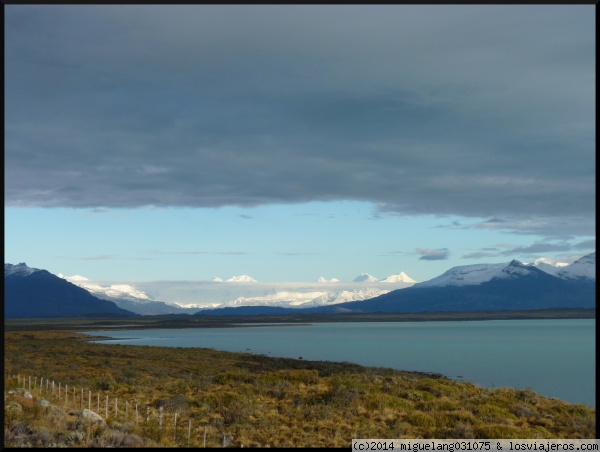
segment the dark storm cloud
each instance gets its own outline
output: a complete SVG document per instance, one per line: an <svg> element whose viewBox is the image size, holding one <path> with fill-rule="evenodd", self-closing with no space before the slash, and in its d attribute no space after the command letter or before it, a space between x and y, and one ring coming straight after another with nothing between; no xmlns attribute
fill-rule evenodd
<svg viewBox="0 0 600 452"><path fill-rule="evenodd" d="M499 219L545 218L515 230L525 233L594 235L595 215L595 22L593 5L424 5L280 5L274 6L246 5L7 5L5 20L5 205L90 208L156 206L221 207L336 200L372 201L380 211L405 214L448 214ZM502 220L488 226L506 227Z"/></svg>

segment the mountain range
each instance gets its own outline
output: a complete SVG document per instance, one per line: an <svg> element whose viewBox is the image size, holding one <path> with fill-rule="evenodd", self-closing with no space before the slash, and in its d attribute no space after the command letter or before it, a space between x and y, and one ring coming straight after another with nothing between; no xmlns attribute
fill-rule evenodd
<svg viewBox="0 0 600 452"><path fill-rule="evenodd" d="M363 313L386 312L448 312L471 311L526 310L561 308L595 308L595 252L581 258L569 266L564 266L552 274L534 265L526 265L516 260L507 263L493 264L478 264L454 267L433 279L367 299L302 309L302 313ZM230 308L201 310L196 315L254 315L265 313L265 309L256 309L250 306L234 309ZM298 309L284 311L278 308L277 314L298 314Z"/></svg>
<svg viewBox="0 0 600 452"><path fill-rule="evenodd" d="M242 296L220 304L214 308L187 308L154 300L142 291L129 284L100 285L80 276L67 277L61 274L57 276L46 271L29 267L23 263L17 265L5 264L5 317L65 317L87 315L153 315L157 314L242 315L311 313L457 311L543 309L554 308L595 308L595 253L591 253L569 265L557 267L541 262L525 264L515 260L507 263L491 264L477 264L454 267L435 278L418 283L403 272L380 280L364 272L351 283L341 283L334 279L319 278L316 291L312 285L303 291L281 290L258 296ZM231 287L255 287L257 281L245 274L219 283L235 283ZM397 283L388 289L378 283Z"/></svg>
<svg viewBox="0 0 600 452"><path fill-rule="evenodd" d="M215 276L210 283L219 283L211 287L211 289L219 288L223 298L220 302L208 304L202 307L220 308L246 306L274 306L296 308L301 308L335 304L344 302L367 299L387 293L393 288L408 287L416 282L405 273L401 273L379 280L373 277L360 282L343 283L335 278L329 279L319 278L315 284L305 283L293 283L288 287L262 283L247 275L234 276L226 280ZM186 307L173 303L169 303L157 300L130 284L118 284L102 285L80 275L66 276L59 273L58 276L88 291L96 297L112 301L120 307L142 315L191 314L197 312L200 307Z"/></svg>
<svg viewBox="0 0 600 452"><path fill-rule="evenodd" d="M101 299L110 301L114 303L119 307L141 315L194 314L198 309L190 308L185 308L178 305L155 300L142 291L129 284L114 284L107 286L103 286L80 275L66 276L59 272L58 276L79 287L87 291L96 297Z"/></svg>

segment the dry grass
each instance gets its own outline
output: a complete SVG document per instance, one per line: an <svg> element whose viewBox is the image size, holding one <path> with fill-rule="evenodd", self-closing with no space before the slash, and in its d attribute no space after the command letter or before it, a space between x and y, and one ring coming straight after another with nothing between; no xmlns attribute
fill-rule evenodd
<svg viewBox="0 0 600 452"><path fill-rule="evenodd" d="M216 351L207 349L147 347L89 343L77 334L67 331L20 331L5 333L5 373L42 377L76 388L77 397L84 388L84 409L88 402L88 390L92 391L92 410L96 411L97 393L101 400L100 416L105 416L105 397L109 395L111 406L106 428L79 421L81 401L60 403L47 394L32 389L33 400L18 394L7 396L7 390L17 388L17 378L5 381L5 447L43 445L136 447L173 446L203 447L205 430L207 447L222 447L224 434L227 445L250 447L349 447L353 438L596 438L595 409L543 397L531 391L507 389L486 389L467 383L453 382L441 376L364 367L348 363L316 362ZM157 402L182 394L186 407L179 407L177 429L173 429L174 412L165 411L162 430L158 428ZM35 403L43 397L59 407L43 408ZM119 398L119 419L115 421L112 404L115 397ZM124 419L125 401L129 402L129 421ZM133 408L138 403L139 423L135 423ZM12 402L20 403L21 410L10 408ZM150 423L145 419L148 408L151 412ZM188 441L189 420L193 428Z"/></svg>

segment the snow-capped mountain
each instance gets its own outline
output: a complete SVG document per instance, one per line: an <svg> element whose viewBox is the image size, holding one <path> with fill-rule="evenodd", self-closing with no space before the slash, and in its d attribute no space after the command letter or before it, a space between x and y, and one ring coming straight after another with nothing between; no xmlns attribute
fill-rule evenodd
<svg viewBox="0 0 600 452"><path fill-rule="evenodd" d="M309 292L279 291L275 293L264 296L252 297L240 297L234 300L220 304L218 308L249 306L263 306L278 307L301 308L330 305L352 301L370 299L389 292L389 290L385 290L374 288L366 288L368 289L343 290L336 292L315 291Z"/></svg>
<svg viewBox="0 0 600 452"><path fill-rule="evenodd" d="M60 273L57 276L87 290L94 295L99 296L106 296L112 298L121 298L139 302L150 301L154 301L145 293L128 284L120 284L104 287L96 283L91 281L87 278L79 275L67 276Z"/></svg>
<svg viewBox="0 0 600 452"><path fill-rule="evenodd" d="M595 252L584 256L571 264L560 268L556 275L557 276L563 279L572 280L589 280L596 281L596 269Z"/></svg>
<svg viewBox="0 0 600 452"><path fill-rule="evenodd" d="M16 265L8 264L10 263L5 263L5 278L9 276L27 276L31 274L40 270L36 268L29 267L24 263L20 263Z"/></svg>
<svg viewBox="0 0 600 452"><path fill-rule="evenodd" d="M480 264L454 267L436 278L399 290L395 290L372 299L339 304L335 306L323 308L330 310L321 312L404 312L497 311L576 308L589 309L595 308L595 280L585 279L568 280L553 276L533 266L528 266L514 260L508 263L496 264ZM580 265L592 265L592 256L588 259L584 259Z"/></svg>
<svg viewBox="0 0 600 452"><path fill-rule="evenodd" d="M150 297L144 292L129 284L114 284L107 286L103 286L80 275L68 276L59 273L58 277L62 278L75 285L86 290L91 294L98 298L111 301L121 308L126 309L137 314L150 315L194 313L196 309L183 308L177 305L163 302L154 299Z"/></svg>
<svg viewBox="0 0 600 452"><path fill-rule="evenodd" d="M537 260L532 264L528 264L535 267L553 276L557 276L557 273L564 267L562 266L554 265L549 263L538 260Z"/></svg>
<svg viewBox="0 0 600 452"><path fill-rule="evenodd" d="M392 283L396 283L400 282L405 283L416 283L416 281L403 272L399 272L401 273L395 275L391 275L383 279L379 280L379 282Z"/></svg>
<svg viewBox="0 0 600 452"><path fill-rule="evenodd" d="M547 273L565 280L585 280L596 281L596 271L595 252L582 257L571 264L559 264L555 265L545 262L541 259L537 259L532 265L541 270Z"/></svg>
<svg viewBox="0 0 600 452"><path fill-rule="evenodd" d="M353 281L356 282L377 282L378 280L377 278L367 273L361 273L360 275L356 277Z"/></svg>
<svg viewBox="0 0 600 452"><path fill-rule="evenodd" d="M389 276L383 279L379 279L367 273L363 273L355 278L352 282L364 282L373 283L377 282L390 283L408 283L413 284L417 282L402 271L400 273Z"/></svg>
<svg viewBox="0 0 600 452"><path fill-rule="evenodd" d="M343 290L338 292L326 293L300 306L303 308L308 307L326 306L349 302L351 301L366 300L374 298L389 292L389 290L385 290L374 288L366 288L368 289L352 290Z"/></svg>
<svg viewBox="0 0 600 452"><path fill-rule="evenodd" d="M223 279L219 277L216 276L212 278L212 281L215 282L223 282Z"/></svg>
<svg viewBox="0 0 600 452"><path fill-rule="evenodd" d="M453 267L445 272L441 275L430 280L415 284L415 288L454 286L477 285L489 281L494 278L502 278L507 277L515 272L522 273L529 271L527 267L517 261L513 261L509 263L485 264L477 264Z"/></svg>
<svg viewBox="0 0 600 452"><path fill-rule="evenodd" d="M319 283L336 282L340 282L340 280L336 278L328 279L327 279L323 277L320 277L315 281Z"/></svg>
<svg viewBox="0 0 600 452"><path fill-rule="evenodd" d="M6 318L57 317L70 317L107 315L128 316L135 316L135 313L119 307L114 302L96 297L86 290L44 270L29 267L24 263L14 265L5 263L5 270L4 313Z"/></svg>
<svg viewBox="0 0 600 452"><path fill-rule="evenodd" d="M236 282L234 283L241 282L245 282L243 283L250 282L257 282L256 280L251 277L247 275L241 275L239 276L233 276L233 277L226 280L226 282Z"/></svg>

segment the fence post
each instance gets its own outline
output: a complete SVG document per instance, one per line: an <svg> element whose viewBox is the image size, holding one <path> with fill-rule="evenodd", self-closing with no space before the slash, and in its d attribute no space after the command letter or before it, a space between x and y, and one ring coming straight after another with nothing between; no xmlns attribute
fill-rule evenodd
<svg viewBox="0 0 600 452"><path fill-rule="evenodd" d="M83 399L84 391L82 387L81 391L80 404L80 410L83 410Z"/></svg>
<svg viewBox="0 0 600 452"><path fill-rule="evenodd" d="M191 418L188 422L188 446L191 439Z"/></svg>
<svg viewBox="0 0 600 452"><path fill-rule="evenodd" d="M162 426L163 412L163 408L161 405L159 408L159 430L162 430Z"/></svg>
<svg viewBox="0 0 600 452"><path fill-rule="evenodd" d="M108 396L106 396L106 419L108 419Z"/></svg>
<svg viewBox="0 0 600 452"><path fill-rule="evenodd" d="M118 414L118 398L115 398L115 420L117 420Z"/></svg>
<svg viewBox="0 0 600 452"><path fill-rule="evenodd" d="M47 377L46 379L46 393L48 393L49 387L49 381Z"/></svg>
<svg viewBox="0 0 600 452"><path fill-rule="evenodd" d="M177 417L177 412L175 412L174 417L174 441L176 438L176 433Z"/></svg>
<svg viewBox="0 0 600 452"><path fill-rule="evenodd" d="M29 375L29 379L28 382L29 380L28 388L30 392L31 390L31 378Z"/></svg>
<svg viewBox="0 0 600 452"><path fill-rule="evenodd" d="M34 390L36 389L37 383L37 377L34 377Z"/></svg>
<svg viewBox="0 0 600 452"><path fill-rule="evenodd" d="M65 388L65 403L69 402L68 401L68 386L66 383Z"/></svg>
<svg viewBox="0 0 600 452"><path fill-rule="evenodd" d="M61 388L61 384L59 381L58 388L58 399L60 402L61 394L60 396Z"/></svg>
<svg viewBox="0 0 600 452"><path fill-rule="evenodd" d="M207 429L205 426L204 430L203 445L204 448L206 448L206 441Z"/></svg>
<svg viewBox="0 0 600 452"><path fill-rule="evenodd" d="M128 401L126 401L126 423L128 420Z"/></svg>
<svg viewBox="0 0 600 452"><path fill-rule="evenodd" d="M20 387L20 374L17 375L18 381L18 383L17 387Z"/></svg>
<svg viewBox="0 0 600 452"><path fill-rule="evenodd" d="M138 406L137 401L135 405L136 415L136 424L138 424Z"/></svg>
<svg viewBox="0 0 600 452"><path fill-rule="evenodd" d="M99 415L100 409L100 402L99 391L97 394L97 411Z"/></svg>
<svg viewBox="0 0 600 452"><path fill-rule="evenodd" d="M88 393L88 410L92 411L91 410L91 390L89 390Z"/></svg>

